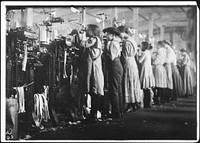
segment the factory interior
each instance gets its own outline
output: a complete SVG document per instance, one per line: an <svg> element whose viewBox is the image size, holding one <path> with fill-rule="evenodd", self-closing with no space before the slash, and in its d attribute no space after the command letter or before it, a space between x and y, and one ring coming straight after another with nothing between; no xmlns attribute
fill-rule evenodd
<svg viewBox="0 0 200 143"><path fill-rule="evenodd" d="M140 5L131 2L124 3L117 1L108 4L104 3L89 5L58 3L54 2L40 5L35 3L31 4L26 3L16 4L9 3L4 7L3 16L3 31L4 45L1 45L2 56L1 77L5 85L1 86L5 93L1 95L3 105L5 125L2 124L4 141L25 141L45 140L78 141L89 140L97 141L108 140L116 141L159 140L198 140L198 92L198 67L199 51L198 44L199 10L195 4L187 5L182 4L164 5L157 3L148 5L144 3ZM162 66L166 75L166 82L171 76L172 88L164 87L160 88L157 82L161 68L155 64L159 53L158 48L160 43L170 46L175 56L175 65L166 60ZM123 56L124 40L121 36L120 26L129 30L129 35L134 42L135 54L133 58L135 68L124 66L124 61L120 61ZM112 60L113 53L111 49L107 50L115 40L109 40L109 34L120 39L118 43L122 49L122 54ZM92 59L92 70L89 72L88 60L84 55L89 48L92 55L88 57L96 56L98 47L101 52L96 58ZM141 62L142 58L146 51L150 51L150 67L145 64L145 60ZM80 45L85 41L91 44L95 36L98 44L93 48ZM119 116L113 116L118 107L120 111ZM89 84L90 88L88 92L84 91L84 87ZM118 86L114 84L119 84L122 91L118 93ZM102 88L102 95L95 92ZM94 35L88 37L88 30ZM147 50L142 51L146 42ZM119 81L118 71L122 75ZM160 55L160 61L165 58ZM124 58L126 65L128 57ZM123 66L117 67L118 62ZM129 104L132 108L124 107ZM122 67L123 73L118 69ZM164 91L159 96L159 91ZM170 65L170 71L166 65ZM99 37L95 35L98 31ZM130 75L133 71L134 77ZM91 29L98 26L98 29ZM168 59L173 60L169 55ZM93 112L95 112L93 120Z"/></svg>

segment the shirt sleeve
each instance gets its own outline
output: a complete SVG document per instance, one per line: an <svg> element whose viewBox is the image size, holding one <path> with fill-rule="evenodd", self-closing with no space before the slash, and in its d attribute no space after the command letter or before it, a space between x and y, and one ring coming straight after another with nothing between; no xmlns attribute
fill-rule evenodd
<svg viewBox="0 0 200 143"><path fill-rule="evenodd" d="M88 40L84 41L81 42L81 46L86 47L84 48L89 48L93 46L94 46L97 41L97 39L95 38L89 38Z"/></svg>
<svg viewBox="0 0 200 143"><path fill-rule="evenodd" d="M119 47L116 46L120 46L116 44L118 43L112 42L111 42L109 46L110 57L112 61L118 56L118 52L119 48L118 50Z"/></svg>
<svg viewBox="0 0 200 143"><path fill-rule="evenodd" d="M92 43L95 42L93 45L94 46L89 47L89 50L91 57L93 60L97 58L101 55L101 49L102 48L98 47L98 42L101 42L99 41L101 40L97 41L99 40L95 38L94 37Z"/></svg>

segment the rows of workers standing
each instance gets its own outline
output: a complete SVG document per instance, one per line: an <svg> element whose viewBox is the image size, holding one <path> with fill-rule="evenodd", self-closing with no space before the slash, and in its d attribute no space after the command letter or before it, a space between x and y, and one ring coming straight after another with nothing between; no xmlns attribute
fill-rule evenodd
<svg viewBox="0 0 200 143"><path fill-rule="evenodd" d="M82 94L90 94L91 98L91 112L87 119L95 122L97 118L97 111L101 111L103 115L114 118L119 118L123 117L123 114L141 108L150 108L152 104L159 105L166 102L170 102L170 100L175 100L180 96L186 97L194 94L193 86L194 88L194 77L190 67L190 58L185 49L180 49L182 57L180 63L181 67L177 66L177 58L175 50L170 42L166 40L159 41L154 48L147 40L137 44L135 40L134 40L131 28L124 26L120 26L116 28L110 27L103 29L103 31L106 37L104 49L102 49L102 44L100 36L101 30L97 25L89 24L86 28L86 39L79 42L84 49L81 61L82 68L80 68L80 87ZM100 99L104 96L104 104L108 102L111 108L100 108ZM104 95L105 83L104 79L108 79L108 94ZM103 77L107 76L107 78Z"/></svg>

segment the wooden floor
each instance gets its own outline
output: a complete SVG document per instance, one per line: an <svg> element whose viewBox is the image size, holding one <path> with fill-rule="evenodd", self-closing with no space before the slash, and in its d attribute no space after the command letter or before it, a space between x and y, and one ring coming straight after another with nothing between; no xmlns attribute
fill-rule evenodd
<svg viewBox="0 0 200 143"><path fill-rule="evenodd" d="M177 101L171 101L170 103L166 103L159 106L154 106L149 109L140 109L134 112L126 113L122 119L109 120L107 119L101 119L103 120L93 124L79 124L73 125L68 122L61 121L58 127L48 127L43 130L36 131L28 134L32 137L28 140L69 140L100 140L98 141L107 140L105 141L112 140L122 141L133 140L157 140L155 141L164 140L197 140L197 101L196 96L191 96L188 98L178 98Z"/></svg>

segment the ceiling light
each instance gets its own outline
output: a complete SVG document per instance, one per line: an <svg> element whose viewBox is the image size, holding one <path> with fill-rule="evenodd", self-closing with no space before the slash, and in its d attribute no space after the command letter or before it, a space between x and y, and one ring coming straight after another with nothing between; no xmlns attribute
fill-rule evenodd
<svg viewBox="0 0 200 143"><path fill-rule="evenodd" d="M96 19L97 23L101 23L103 21L101 19L97 18Z"/></svg>
<svg viewBox="0 0 200 143"><path fill-rule="evenodd" d="M80 10L77 9L73 7L71 7L71 11L75 13L80 13Z"/></svg>

